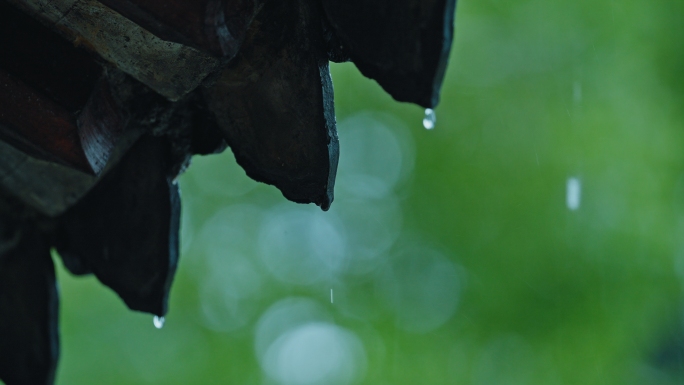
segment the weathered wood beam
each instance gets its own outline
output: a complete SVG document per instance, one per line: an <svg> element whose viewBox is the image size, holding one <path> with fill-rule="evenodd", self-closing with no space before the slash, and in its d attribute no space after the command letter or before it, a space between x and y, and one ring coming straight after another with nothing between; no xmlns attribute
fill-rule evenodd
<svg viewBox="0 0 684 385"><path fill-rule="evenodd" d="M87 173L98 173L102 167L89 161L88 155L81 145L81 137L75 116L85 108L102 74L102 68L89 53L74 46L57 34L3 0L0 4L0 91L0 136L31 154L41 158L70 166ZM110 153L94 154L90 156L107 159Z"/></svg>
<svg viewBox="0 0 684 385"><path fill-rule="evenodd" d="M191 1L181 0L99 0L101 2L162 39L182 44L211 53L219 57L231 58L236 55L241 45L247 30L258 10L263 0L195 0Z"/></svg>
<svg viewBox="0 0 684 385"><path fill-rule="evenodd" d="M4 1L0 1L0 68L13 75L31 88L39 91L62 106L71 113L75 113L84 107L102 73L102 67L95 61L95 56L83 49L79 48L17 8Z"/></svg>
<svg viewBox="0 0 684 385"><path fill-rule="evenodd" d="M7 0L59 33L74 44L84 47L96 53L105 60L170 100L178 100L194 89L210 74L219 68L220 60L212 55L178 43L163 40L110 8L95 0Z"/></svg>
<svg viewBox="0 0 684 385"><path fill-rule="evenodd" d="M2 90L0 94L0 137L31 155L47 160L67 165L87 173L94 173L92 166L88 161L81 145L75 120L68 110L32 89L16 78L0 69L0 86Z"/></svg>
<svg viewBox="0 0 684 385"><path fill-rule="evenodd" d="M4 141L0 140L0 190L15 197L24 205L31 207L48 216L55 216L60 214L80 199L97 181L97 177L54 162L43 160L29 155Z"/></svg>
<svg viewBox="0 0 684 385"><path fill-rule="evenodd" d="M13 196L42 214L53 217L58 216L74 204L89 191L108 170L112 169L141 134L149 129L149 122L158 120L169 102L120 72L115 70L106 72L104 77L99 81L90 99L77 118L70 120L77 125L76 135L89 163L101 171L98 176L82 172L64 163L51 158L49 153L42 151L34 144L24 139L12 141L0 140L0 189ZM48 121L45 126L39 125L35 130L51 133L54 129L52 122ZM0 132L13 132L17 128L8 127L0 121ZM74 133L73 128L66 133L73 139ZM46 111L36 110L35 114L41 116ZM27 120L19 120L25 129ZM159 126L166 127L169 123L159 122ZM40 136L36 141L40 143Z"/></svg>

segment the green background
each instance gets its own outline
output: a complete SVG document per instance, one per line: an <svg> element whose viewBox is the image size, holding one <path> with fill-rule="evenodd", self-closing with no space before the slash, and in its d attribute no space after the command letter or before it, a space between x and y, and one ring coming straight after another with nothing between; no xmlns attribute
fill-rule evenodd
<svg viewBox="0 0 684 385"><path fill-rule="evenodd" d="M62 353L57 384L376 384L672 384L684 382L684 131L684 2L669 0L641 1L542 1L464 0L458 4L455 40L434 131L422 129L422 109L393 101L374 81L363 78L352 64L332 65L341 153L336 199L330 212L287 202L275 188L250 181L229 152L196 160L180 181L183 198L182 256L164 329L154 329L151 316L128 311L120 300L93 278L73 278L60 266ZM581 184L580 207L571 210L566 202L569 178Z"/></svg>

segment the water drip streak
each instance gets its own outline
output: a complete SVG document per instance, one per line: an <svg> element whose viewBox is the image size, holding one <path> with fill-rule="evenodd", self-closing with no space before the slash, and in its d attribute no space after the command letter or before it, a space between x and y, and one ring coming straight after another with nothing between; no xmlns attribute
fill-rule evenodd
<svg viewBox="0 0 684 385"><path fill-rule="evenodd" d="M572 177L567 180L566 187L566 204L567 208L573 211L580 209L581 199L581 183L578 178Z"/></svg>

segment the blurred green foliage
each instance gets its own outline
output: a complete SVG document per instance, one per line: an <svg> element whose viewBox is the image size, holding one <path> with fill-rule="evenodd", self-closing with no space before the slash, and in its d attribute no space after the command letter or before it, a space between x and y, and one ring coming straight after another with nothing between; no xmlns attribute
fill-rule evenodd
<svg viewBox="0 0 684 385"><path fill-rule="evenodd" d="M684 382L684 129L684 1L542 1L464 0L458 5L455 43L434 131L422 129L422 109L395 102L373 82L362 77L352 64L332 65L342 155L336 201L329 213L287 202L274 188L248 180L230 153L198 159L181 179L184 204L183 252L164 329L154 329L151 316L129 312L115 295L91 278L72 278L60 267L62 348L59 384L376 384L672 384ZM573 210L566 203L570 177L582 184L579 207Z"/></svg>

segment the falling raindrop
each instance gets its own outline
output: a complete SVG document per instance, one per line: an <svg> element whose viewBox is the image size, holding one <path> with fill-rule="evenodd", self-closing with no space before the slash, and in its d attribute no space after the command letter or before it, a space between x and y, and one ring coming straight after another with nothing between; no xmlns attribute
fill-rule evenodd
<svg viewBox="0 0 684 385"><path fill-rule="evenodd" d="M573 84L573 99L575 103L576 104L577 104L581 103L582 99L582 85L579 81L575 81Z"/></svg>
<svg viewBox="0 0 684 385"><path fill-rule="evenodd" d="M165 320L165 318L163 317L154 316L153 321L155 328L160 329L164 326Z"/></svg>
<svg viewBox="0 0 684 385"><path fill-rule="evenodd" d="M331 303L334 303L333 290L331 287L330 292L330 299Z"/></svg>
<svg viewBox="0 0 684 385"><path fill-rule="evenodd" d="M436 120L436 115L433 109L429 108L425 110L425 116L423 120L423 124L424 128L428 130L432 130L435 126Z"/></svg>
<svg viewBox="0 0 684 385"><path fill-rule="evenodd" d="M581 201L581 183L579 179L574 177L567 180L566 191L566 204L568 208L573 211L579 209Z"/></svg>

